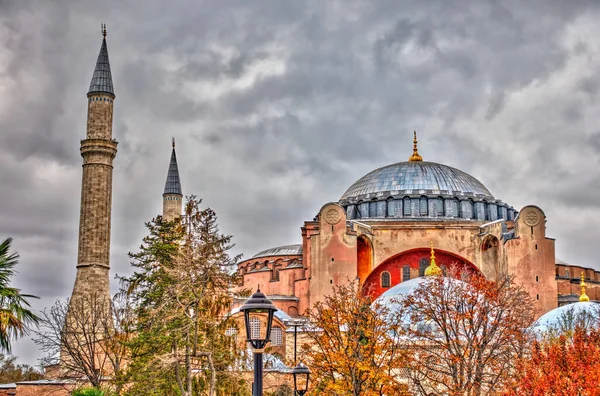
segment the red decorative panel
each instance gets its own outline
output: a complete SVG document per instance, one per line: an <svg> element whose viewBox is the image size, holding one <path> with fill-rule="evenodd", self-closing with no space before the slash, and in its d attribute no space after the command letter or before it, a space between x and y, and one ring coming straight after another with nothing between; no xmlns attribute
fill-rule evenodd
<svg viewBox="0 0 600 396"><path fill-rule="evenodd" d="M398 284L402 281L402 272L404 266L409 265L411 269L411 279L417 277L419 268L421 261L428 266L431 253L431 250L426 248L419 248L406 251L390 258L383 262L374 269L367 278L362 289L374 299L390 288ZM435 256L437 265L442 268L449 268L455 270L479 273L477 267L464 258L446 251L435 249ZM385 271L389 272L391 277L391 286L384 288L381 285L381 274Z"/></svg>

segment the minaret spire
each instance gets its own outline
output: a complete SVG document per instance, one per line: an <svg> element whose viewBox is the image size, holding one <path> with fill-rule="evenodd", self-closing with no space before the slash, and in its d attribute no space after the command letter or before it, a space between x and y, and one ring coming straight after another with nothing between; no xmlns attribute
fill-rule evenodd
<svg viewBox="0 0 600 396"><path fill-rule="evenodd" d="M585 276L583 270L581 273L581 280L580 284L581 290L581 294L579 298L579 301L582 302L589 302L590 300L589 296L587 296L586 291Z"/></svg>
<svg viewBox="0 0 600 396"><path fill-rule="evenodd" d="M88 92L88 96L93 93L103 93L114 96L114 92L110 65L107 47L106 38L107 33L105 24L101 24L103 39L102 43Z"/></svg>
<svg viewBox="0 0 600 396"><path fill-rule="evenodd" d="M423 161L423 159L420 154L419 156L417 144L417 142L418 144L416 131L414 131L413 150L413 154L409 157L409 161L412 162L419 162Z"/></svg>
<svg viewBox="0 0 600 396"><path fill-rule="evenodd" d="M434 249L433 242L431 242L431 248L430 265L426 268L425 272L425 276L439 275L443 274L441 268L437 266L435 259L435 253Z"/></svg>
<svg viewBox="0 0 600 396"><path fill-rule="evenodd" d="M163 196L163 216L166 220L171 221L180 216L182 212L182 192L175 148L175 138L172 138L172 150L170 162L166 181Z"/></svg>

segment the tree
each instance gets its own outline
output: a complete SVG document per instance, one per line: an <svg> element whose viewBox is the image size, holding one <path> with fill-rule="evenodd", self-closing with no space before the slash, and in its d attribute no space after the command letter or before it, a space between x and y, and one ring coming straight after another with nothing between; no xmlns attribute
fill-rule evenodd
<svg viewBox="0 0 600 396"><path fill-rule="evenodd" d="M501 390L515 370L515 365L527 341L527 331L534 317L530 297L523 289L515 285L512 279L508 277L497 282L489 281L478 275L464 276L463 281L443 276L426 277L414 292L397 301L400 307L399 315L406 324L402 332L404 345L410 351L406 366L413 386L418 393L424 395L438 394L459 395L489 395Z"/></svg>
<svg viewBox="0 0 600 396"><path fill-rule="evenodd" d="M46 365L58 368L60 377L85 378L95 387L99 389L107 378L111 378L117 394L122 391L124 363L128 356L127 342L132 336L134 319L129 301L122 295L115 296L112 301L106 301L106 297L94 295L82 295L71 301L58 301L51 307L43 311L40 328L35 332L36 336L34 340L47 355L44 360Z"/></svg>
<svg viewBox="0 0 600 396"><path fill-rule="evenodd" d="M577 326L571 335L563 334L554 339L535 340L527 356L522 358L517 366L515 383L513 388L504 393L508 396L526 395L539 396L553 395L566 396L570 395L589 396L595 396L600 395L600 332L597 325L591 329Z"/></svg>
<svg viewBox="0 0 600 396"><path fill-rule="evenodd" d="M132 357L128 378L134 383L130 390L132 394L163 395L178 394L189 396L204 392L212 396L219 392L219 386L228 388L228 393L238 381L228 374L237 354L232 337L227 337L224 332L233 322L224 316L229 311L232 301L229 291L236 280L232 270L239 257L230 257L228 251L233 247L230 235L219 234L216 213L208 208L203 210L199 208L200 201L193 196L188 198L183 218L169 222L159 217L147 224L149 235L145 237L138 253L130 254L135 271L133 275L122 279L125 291L134 298L136 315L138 319L135 339L131 343Z"/></svg>
<svg viewBox="0 0 600 396"><path fill-rule="evenodd" d="M26 294L21 294L20 290L9 286L12 277L15 273L15 266L17 265L19 256L16 252L10 252L12 238L6 238L0 245L0 350L11 353L11 341L28 334L30 326L37 325L39 321L39 317L30 310L30 305L28 299L39 297Z"/></svg>
<svg viewBox="0 0 600 396"><path fill-rule="evenodd" d="M16 364L17 357L0 355L0 383L4 384L7 383L13 383L23 381L31 381L43 378L43 374L27 364Z"/></svg>
<svg viewBox="0 0 600 396"><path fill-rule="evenodd" d="M308 343L302 346L308 365L312 371L311 380L313 392L326 395L404 395L407 388L396 380L405 357L401 350L398 335L400 323L391 318L386 308L376 303L373 306L370 297L362 293L357 281L345 286L334 287L332 295L326 297L323 302L317 302L308 313L312 326L306 329L312 343Z"/></svg>

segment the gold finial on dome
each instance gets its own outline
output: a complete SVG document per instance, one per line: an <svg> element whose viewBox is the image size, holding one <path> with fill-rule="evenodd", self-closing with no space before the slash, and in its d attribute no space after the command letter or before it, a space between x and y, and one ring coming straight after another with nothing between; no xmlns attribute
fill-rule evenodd
<svg viewBox="0 0 600 396"><path fill-rule="evenodd" d="M425 276L431 276L440 275L442 274L442 270L437 265L435 259L435 253L433 245L433 242L431 242L431 250L430 265L426 268L425 272Z"/></svg>
<svg viewBox="0 0 600 396"><path fill-rule="evenodd" d="M579 301L582 302L589 302L590 300L591 299L587 296L586 291L585 276L583 270L581 273L581 280L580 284L581 290L581 294L579 298Z"/></svg>
<svg viewBox="0 0 600 396"><path fill-rule="evenodd" d="M409 157L409 161L414 162L418 162L423 161L423 158L419 155L418 151L417 142L418 144L417 138L416 131L414 131L413 150L413 154Z"/></svg>

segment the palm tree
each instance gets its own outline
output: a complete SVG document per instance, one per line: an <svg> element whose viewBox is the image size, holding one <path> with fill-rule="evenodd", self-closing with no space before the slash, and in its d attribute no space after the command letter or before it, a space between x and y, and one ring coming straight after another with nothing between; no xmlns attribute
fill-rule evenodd
<svg viewBox="0 0 600 396"><path fill-rule="evenodd" d="M29 325L37 325L41 319L31 311L28 299L38 297L21 293L20 289L13 288L9 286L11 278L16 272L14 268L18 261L19 255L15 252L10 252L12 238L6 238L0 245L0 350L11 353L11 341L29 334Z"/></svg>

